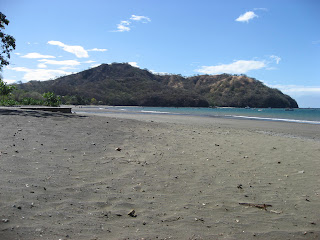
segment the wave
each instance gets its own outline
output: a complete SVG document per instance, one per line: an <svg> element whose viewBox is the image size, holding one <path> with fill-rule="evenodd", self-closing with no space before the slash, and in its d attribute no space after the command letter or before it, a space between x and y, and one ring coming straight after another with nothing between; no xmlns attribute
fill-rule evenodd
<svg viewBox="0 0 320 240"><path fill-rule="evenodd" d="M156 111L151 111L141 110L141 112L146 113L151 113L164 114L172 114L170 112L166 112Z"/></svg>
<svg viewBox="0 0 320 240"><path fill-rule="evenodd" d="M182 115L188 115L210 117L229 117L234 118L249 119L256 120L271 121L275 121L288 122L297 123L316 124L320 124L320 121L305 120L291 119L281 118L261 117L252 116L232 115L210 115L204 114L206 115L200 114L192 114L180 113L166 112L158 111L144 110L139 111L143 113L159 114L163 114Z"/></svg>
<svg viewBox="0 0 320 240"><path fill-rule="evenodd" d="M226 117L239 118L252 119L257 120L274 121L290 122L299 123L317 124L320 124L320 121L301 120L293 119L274 118L258 117L246 116L232 115L225 115Z"/></svg>

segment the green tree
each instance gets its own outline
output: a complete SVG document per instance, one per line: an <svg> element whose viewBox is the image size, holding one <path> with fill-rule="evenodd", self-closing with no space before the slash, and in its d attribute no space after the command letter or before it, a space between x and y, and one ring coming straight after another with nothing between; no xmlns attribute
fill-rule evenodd
<svg viewBox="0 0 320 240"><path fill-rule="evenodd" d="M1 71L3 66L5 66L9 64L10 54L11 51L15 49L16 46L14 37L13 37L10 35L3 33L3 31L5 28L5 26L9 24L9 20L6 17L1 11L0 13L0 41L1 39L0 46L0 71Z"/></svg>
<svg viewBox="0 0 320 240"><path fill-rule="evenodd" d="M92 98L91 101L91 105L96 105L97 104L97 100L94 98Z"/></svg>
<svg viewBox="0 0 320 240"><path fill-rule="evenodd" d="M61 100L60 96L55 95L53 92L46 92L48 93L44 93L43 96L45 99L45 105L54 107L58 107L60 104Z"/></svg>
<svg viewBox="0 0 320 240"><path fill-rule="evenodd" d="M15 88L15 86L7 85L1 78L0 81L0 95L2 95L3 100L2 98L3 102L6 95L7 97Z"/></svg>

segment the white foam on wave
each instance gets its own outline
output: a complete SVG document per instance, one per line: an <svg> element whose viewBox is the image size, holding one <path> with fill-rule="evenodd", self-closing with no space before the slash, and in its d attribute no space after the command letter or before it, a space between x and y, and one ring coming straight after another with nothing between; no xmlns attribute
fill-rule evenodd
<svg viewBox="0 0 320 240"><path fill-rule="evenodd" d="M274 118L257 117L246 116L232 115L225 115L225 116L237 118L254 119L259 120L276 121L290 122L301 123L316 124L320 124L320 121L301 120L291 119Z"/></svg>
<svg viewBox="0 0 320 240"><path fill-rule="evenodd" d="M156 111L151 111L141 110L141 112L148 113L152 113L165 114L170 114L170 112L166 112Z"/></svg>

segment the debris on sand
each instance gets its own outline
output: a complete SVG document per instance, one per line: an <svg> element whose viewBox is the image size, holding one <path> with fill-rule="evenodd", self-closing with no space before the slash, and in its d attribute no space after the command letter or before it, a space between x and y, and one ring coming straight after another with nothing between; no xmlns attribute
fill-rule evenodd
<svg viewBox="0 0 320 240"><path fill-rule="evenodd" d="M272 205L268 204L260 204L246 203L240 203L238 204L248 206L255 207L266 210L267 212L267 207L272 207Z"/></svg>
<svg viewBox="0 0 320 240"><path fill-rule="evenodd" d="M136 213L134 209L133 209L127 214L131 217L137 217Z"/></svg>

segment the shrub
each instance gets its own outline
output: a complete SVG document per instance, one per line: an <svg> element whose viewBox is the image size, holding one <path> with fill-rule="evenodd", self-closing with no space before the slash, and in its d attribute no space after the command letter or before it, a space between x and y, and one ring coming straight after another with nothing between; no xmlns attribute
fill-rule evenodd
<svg viewBox="0 0 320 240"><path fill-rule="evenodd" d="M55 107L60 106L61 100L60 96L55 95L53 92L46 92L48 93L44 93L43 96L45 98L44 105Z"/></svg>

